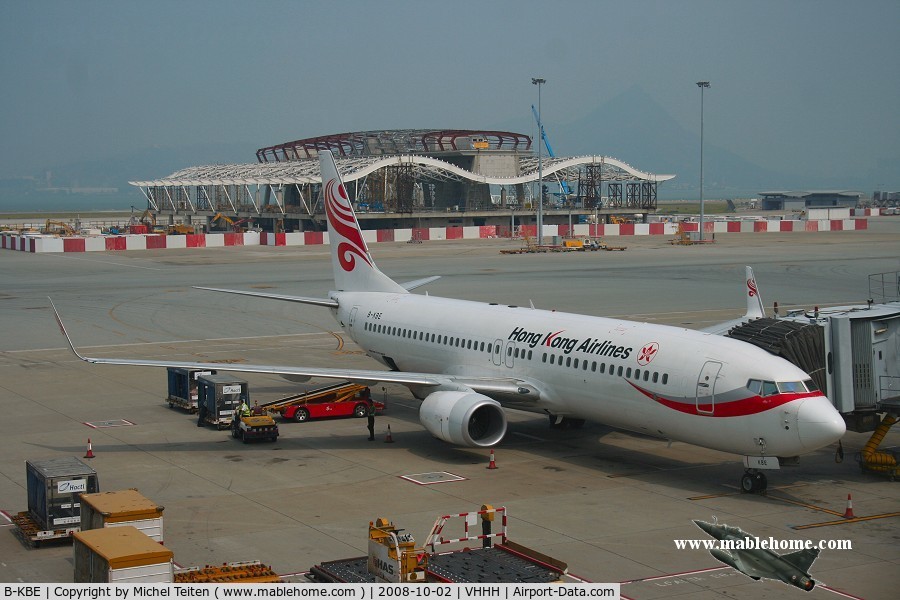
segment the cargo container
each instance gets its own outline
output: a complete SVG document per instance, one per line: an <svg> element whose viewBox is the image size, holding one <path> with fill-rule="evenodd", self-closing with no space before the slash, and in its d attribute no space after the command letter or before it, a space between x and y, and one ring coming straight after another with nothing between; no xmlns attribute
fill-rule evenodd
<svg viewBox="0 0 900 600"><path fill-rule="evenodd" d="M174 578L173 552L131 526L109 527L74 533L73 550L75 583L123 583L127 584L172 583Z"/></svg>
<svg viewBox="0 0 900 600"><path fill-rule="evenodd" d="M28 508L27 512L20 512L13 520L26 541L33 543L51 539L66 538L80 529L81 519L81 494L99 492L99 484L96 471L75 457L64 457L37 461L26 461Z"/></svg>
<svg viewBox="0 0 900 600"><path fill-rule="evenodd" d="M231 426L233 416L243 401L250 403L248 382L241 380L235 379L230 375L202 375L197 379L199 400L203 405L200 412L205 410L205 414L201 415L206 423L214 425L219 429L224 429Z"/></svg>
<svg viewBox="0 0 900 600"><path fill-rule="evenodd" d="M168 379L168 395L166 399L170 407L178 406L191 412L197 411L199 395L197 379L202 376L216 374L215 370L210 369L204 370L168 367L167 371Z"/></svg>
<svg viewBox="0 0 900 600"><path fill-rule="evenodd" d="M136 489L123 490L81 495L81 531L110 527L133 526L156 542L163 543L163 515L164 507L158 505L144 496Z"/></svg>

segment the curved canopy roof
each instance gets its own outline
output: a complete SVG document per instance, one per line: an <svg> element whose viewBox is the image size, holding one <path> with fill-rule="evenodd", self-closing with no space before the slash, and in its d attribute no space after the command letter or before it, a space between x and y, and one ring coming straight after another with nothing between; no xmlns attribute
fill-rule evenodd
<svg viewBox="0 0 900 600"><path fill-rule="evenodd" d="M283 162L217 165L189 167L159 179L143 181L129 181L131 185L142 187L231 185L262 185L321 184L318 160L301 160ZM336 158L337 167L346 183L359 180L380 169L393 166L412 166L417 176L431 179L465 181L494 185L513 185L533 182L538 180L538 159L533 157L521 158L519 162L520 177L501 177L481 175L436 158L413 155L395 155L386 157ZM544 179L556 173L568 180L577 179L577 170L587 165L599 165L604 181L633 181L662 182L672 179L676 175L659 175L641 171L615 158L599 156L543 158L542 166Z"/></svg>
<svg viewBox="0 0 900 600"><path fill-rule="evenodd" d="M298 140L259 149L257 153L258 162L281 162L293 160L315 159L319 150L328 149L337 157L358 157L403 154L422 154L475 149L474 143L476 139L484 145L480 148L496 150L531 151L532 139L523 133L489 130L433 129L398 129L340 133Z"/></svg>

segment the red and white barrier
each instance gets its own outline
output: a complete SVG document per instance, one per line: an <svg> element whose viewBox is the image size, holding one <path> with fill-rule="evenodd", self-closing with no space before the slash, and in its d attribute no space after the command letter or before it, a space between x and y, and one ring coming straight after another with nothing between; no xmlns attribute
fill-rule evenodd
<svg viewBox="0 0 900 600"><path fill-rule="evenodd" d="M327 232L308 231L288 233L257 232L174 235L131 234L110 236L61 237L38 235L25 235L13 232L0 232L0 249L39 253L144 250L243 246L292 246L325 245L329 244ZM850 231L867 230L869 221L861 219L800 220L704 221L704 233L768 233ZM367 243L475 239L509 237L509 226L442 227L378 230L363 230L363 236ZM657 223L607 224L544 225L544 237L573 235L577 237L674 235L678 228L678 223L658 222ZM536 225L523 225L517 228L520 236L536 236ZM699 231L699 222L683 222L683 229L688 232ZM880 209L864 209L871 212Z"/></svg>

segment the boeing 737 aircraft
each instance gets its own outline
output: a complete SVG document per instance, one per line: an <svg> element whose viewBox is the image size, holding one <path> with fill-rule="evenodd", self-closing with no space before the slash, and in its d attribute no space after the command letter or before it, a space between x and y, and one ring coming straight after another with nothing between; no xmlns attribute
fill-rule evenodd
<svg viewBox="0 0 900 600"><path fill-rule="evenodd" d="M328 307L344 331L371 357L388 367L391 371L288 367L265 365L215 365L218 370L276 374L289 377L344 379L369 385L379 382L405 385L421 402L419 417L425 428L440 440L463 446L488 447L502 441L508 426L503 406L549 415L554 420L566 419L576 424L589 420L620 428L745 456L746 471L740 484L746 492L765 489L765 477L758 470L779 468L779 457L797 457L838 441L846 431L842 418L803 370L750 344L722 336L670 326L413 294L409 291L435 280L436 276L400 285L379 270L370 254L330 151L319 152L335 286L326 299L233 290L212 290ZM75 355L89 363L160 367L209 368L207 363L83 357L77 352L57 313L56 318Z"/></svg>

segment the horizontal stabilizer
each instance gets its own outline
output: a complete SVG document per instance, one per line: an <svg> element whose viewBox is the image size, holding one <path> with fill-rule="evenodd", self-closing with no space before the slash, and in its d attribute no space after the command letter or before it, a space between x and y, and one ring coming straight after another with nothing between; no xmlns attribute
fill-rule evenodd
<svg viewBox="0 0 900 600"><path fill-rule="evenodd" d="M338 302L329 298L317 298L293 296L258 292L202 287L198 286L194 286L195 289L256 297L292 302L335 308L339 306Z"/></svg>
<svg viewBox="0 0 900 600"><path fill-rule="evenodd" d="M441 278L441 276L433 276L404 283L400 285L408 291L413 290L428 284Z"/></svg>

